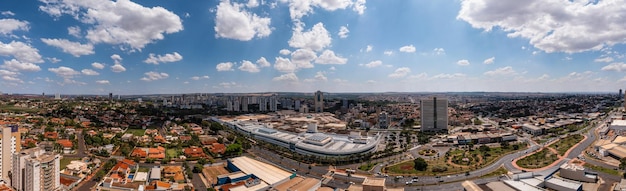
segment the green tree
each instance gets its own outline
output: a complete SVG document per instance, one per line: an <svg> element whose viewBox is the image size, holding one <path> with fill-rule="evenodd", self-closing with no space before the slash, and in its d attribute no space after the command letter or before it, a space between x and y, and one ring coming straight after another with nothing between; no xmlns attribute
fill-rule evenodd
<svg viewBox="0 0 626 191"><path fill-rule="evenodd" d="M425 171L427 169L428 165L428 164L423 158L419 157L415 159L414 160L414 169L420 171Z"/></svg>
<svg viewBox="0 0 626 191"><path fill-rule="evenodd" d="M626 158L621 158L620 161L619 168L622 169L626 169Z"/></svg>

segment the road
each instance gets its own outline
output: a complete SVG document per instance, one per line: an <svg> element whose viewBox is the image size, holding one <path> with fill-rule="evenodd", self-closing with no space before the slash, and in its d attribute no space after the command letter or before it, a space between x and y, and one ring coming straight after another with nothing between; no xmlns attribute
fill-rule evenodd
<svg viewBox="0 0 626 191"><path fill-rule="evenodd" d="M78 140L78 149L75 154L68 155L64 155L64 157L81 158L88 156L86 153L86 147L84 137L82 133L82 129L81 131L78 131L76 137Z"/></svg>
<svg viewBox="0 0 626 191"><path fill-rule="evenodd" d="M208 189L202 180L199 174L200 173L193 173L193 180L192 178L191 182L196 190L204 191Z"/></svg>
<svg viewBox="0 0 626 191"><path fill-rule="evenodd" d="M102 171L104 170L103 167L108 161L108 159L104 159L104 160L101 159L101 165L94 173L93 172L91 177L85 180L78 185L78 187L76 187L72 190L80 191L84 191L91 190L91 188L95 186L96 184L100 182L101 181L95 181L93 180L98 171ZM105 173L107 173L106 171Z"/></svg>

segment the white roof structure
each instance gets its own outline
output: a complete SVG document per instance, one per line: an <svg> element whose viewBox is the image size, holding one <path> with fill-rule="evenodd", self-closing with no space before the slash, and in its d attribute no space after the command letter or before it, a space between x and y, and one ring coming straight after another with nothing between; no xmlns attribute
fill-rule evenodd
<svg viewBox="0 0 626 191"><path fill-rule="evenodd" d="M582 183L568 180L563 179L561 178L553 177L547 180L546 181L546 182L561 186L567 188L571 190L577 190L580 188L582 188Z"/></svg>
<svg viewBox="0 0 626 191"><path fill-rule="evenodd" d="M161 178L161 171L160 167L155 166L155 167L152 168L150 172L150 179L155 179L160 180Z"/></svg>
<svg viewBox="0 0 626 191"><path fill-rule="evenodd" d="M519 181L508 180L504 180L504 183L513 188L517 190L530 191L545 191L545 189L535 186Z"/></svg>
<svg viewBox="0 0 626 191"><path fill-rule="evenodd" d="M147 181L148 173L144 172L137 172L134 176L133 181L140 182L145 182Z"/></svg>
<svg viewBox="0 0 626 191"><path fill-rule="evenodd" d="M616 126L622 127L626 127L626 120L613 120L612 124L611 122L611 127L618 127Z"/></svg>
<svg viewBox="0 0 626 191"><path fill-rule="evenodd" d="M272 165L255 160L248 157L242 156L244 157L239 157L230 159L231 163L241 170L243 172L247 174L253 174L264 182L266 182L269 186L279 182L289 178L293 174L289 172L278 168Z"/></svg>

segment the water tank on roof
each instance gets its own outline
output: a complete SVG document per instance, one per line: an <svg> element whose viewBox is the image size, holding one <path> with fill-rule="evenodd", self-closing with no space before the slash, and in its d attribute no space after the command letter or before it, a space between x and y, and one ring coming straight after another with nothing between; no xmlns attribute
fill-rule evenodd
<svg viewBox="0 0 626 191"><path fill-rule="evenodd" d="M317 123L310 123L308 124L307 133L317 133Z"/></svg>

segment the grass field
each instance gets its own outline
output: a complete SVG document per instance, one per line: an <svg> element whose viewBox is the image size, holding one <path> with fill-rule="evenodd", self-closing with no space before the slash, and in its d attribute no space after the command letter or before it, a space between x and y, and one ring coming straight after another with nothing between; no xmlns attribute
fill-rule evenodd
<svg viewBox="0 0 626 191"><path fill-rule="evenodd" d="M60 170L65 169L68 164L70 164L70 162L76 160L80 160L80 158L63 157L60 161L60 166L59 168Z"/></svg>
<svg viewBox="0 0 626 191"><path fill-rule="evenodd" d="M150 169L146 167L139 167L138 170L138 172L148 172Z"/></svg>
<svg viewBox="0 0 626 191"><path fill-rule="evenodd" d="M379 163L369 163L367 164L361 165L359 168L359 170L365 171L369 171L370 170Z"/></svg>
<svg viewBox="0 0 626 191"><path fill-rule="evenodd" d="M174 148L172 149L167 149L166 152L166 156L172 159L179 157L179 150Z"/></svg>
<svg viewBox="0 0 626 191"><path fill-rule="evenodd" d="M145 134L145 130L141 129L127 129L126 133L130 133L134 135L135 136L143 136Z"/></svg>
<svg viewBox="0 0 626 191"><path fill-rule="evenodd" d="M482 176L481 176L482 178L498 176L505 174L509 173L508 172L504 167L502 167L498 168L498 169L494 171L489 173Z"/></svg>
<svg viewBox="0 0 626 191"><path fill-rule="evenodd" d="M586 162L583 166L587 168L589 168L596 171L601 172L618 176L622 176L622 174L617 170L607 168L599 166L592 165L587 163Z"/></svg>
<svg viewBox="0 0 626 191"><path fill-rule="evenodd" d="M524 168L535 169L544 167L549 165L558 160L558 156L554 153L552 152L548 149L542 149L542 150L533 154L529 156L527 156L517 161L517 165Z"/></svg>
<svg viewBox="0 0 626 191"><path fill-rule="evenodd" d="M0 105L0 111L12 112L19 113L34 113L40 111L39 109L32 109L28 108L16 107L12 105Z"/></svg>
<svg viewBox="0 0 626 191"><path fill-rule="evenodd" d="M558 151L558 154L562 156L572 147L579 142L584 138L582 135L578 134L574 134L566 137L550 145L549 147L553 148Z"/></svg>

